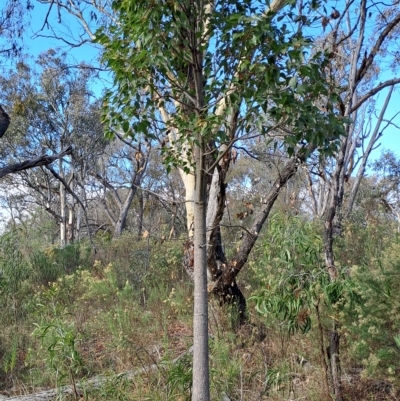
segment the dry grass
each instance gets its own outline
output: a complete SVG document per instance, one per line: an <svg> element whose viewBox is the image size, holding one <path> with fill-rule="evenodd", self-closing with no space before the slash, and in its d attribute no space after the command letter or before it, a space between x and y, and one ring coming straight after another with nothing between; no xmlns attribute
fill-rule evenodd
<svg viewBox="0 0 400 401"><path fill-rule="evenodd" d="M156 254L144 272L140 270L147 261L136 261L133 256L140 254L140 244L133 248L131 242L124 239L119 243L106 246L89 261L90 268L80 269L69 275L64 275L55 282L42 286L30 286L30 296L19 300L25 311L23 316L7 327L2 327L0 335L1 353L1 393L8 395L32 393L43 388L72 383L70 374L59 380L69 361L57 358L60 371L56 374L46 343L31 334L36 324L43 327L55 321L72 330L75 340L74 346L82 359L82 367L75 375L75 380L83 380L100 374L108 376L109 380L95 391L88 390L83 396L88 400L190 400L190 356L186 356L176 363L170 363L192 346L192 286L182 274L179 245L165 244L163 249L155 249ZM210 351L212 399L219 400L224 392L232 401L287 400L331 401L324 386L324 376L317 344L317 335L312 331L306 335L297 334L289 338L275 322L268 322L254 312L253 306L249 304L250 322L237 330L233 329L228 310L220 308L216 301L210 300ZM374 400L378 401L399 399L387 383L366 381L354 376L343 384L346 401ZM157 369L136 376L134 380L128 381L115 376L122 372L135 370L155 364ZM302 364L299 357L304 357L309 362Z"/></svg>

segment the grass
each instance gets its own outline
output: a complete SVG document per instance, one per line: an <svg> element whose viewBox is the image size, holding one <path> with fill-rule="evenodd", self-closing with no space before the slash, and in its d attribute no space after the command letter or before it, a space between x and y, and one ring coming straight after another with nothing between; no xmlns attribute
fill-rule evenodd
<svg viewBox="0 0 400 401"><path fill-rule="evenodd" d="M85 245L80 251L68 249L67 257L60 251L45 250L35 253L30 264L28 259L20 260L20 282L13 276L12 292L1 291L2 302L8 307L4 311L0 335L0 392L9 395L32 393L40 389L82 383L83 390L78 394L88 400L165 400L190 401L191 373L191 355L188 351L192 344L192 286L182 271L180 244L166 242L153 248L149 254L146 243L134 242L127 236L117 241L104 243L96 254L89 254ZM320 355L316 346L318 339L316 331L288 336L277 321L268 320L255 312L253 303L249 303L250 323L234 331L228 311L220 307L216 300L210 299L210 318L211 398L219 401L224 393L233 401L306 399L311 401L330 400L323 386L324 378ZM379 390L369 382L354 376L357 385L345 384L346 401L360 399L354 389L364 383L364 400L393 400L393 389ZM253 269L249 269L242 278L241 287L250 294L259 281L252 274ZM98 375L106 376L106 380L96 388L84 385L87 380ZM134 380L128 380L120 373L137 371L150 366L154 369L136 374ZM15 313L11 306L16 304L23 312ZM299 360L301 355L309 362L303 366ZM54 266L60 266L60 272L54 272ZM353 361L346 361L346 370Z"/></svg>

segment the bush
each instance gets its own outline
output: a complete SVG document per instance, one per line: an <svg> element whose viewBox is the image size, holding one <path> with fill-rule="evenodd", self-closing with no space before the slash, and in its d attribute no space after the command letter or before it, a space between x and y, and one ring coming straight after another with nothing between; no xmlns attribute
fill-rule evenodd
<svg viewBox="0 0 400 401"><path fill-rule="evenodd" d="M386 380L399 385L400 381L400 300L400 244L396 243L389 247L382 259L373 261L369 265L353 268L352 277L357 284L358 301L354 309L346 311L347 328L351 333L352 337L356 339L351 347L354 357L363 361L364 369L363 376L370 378Z"/></svg>

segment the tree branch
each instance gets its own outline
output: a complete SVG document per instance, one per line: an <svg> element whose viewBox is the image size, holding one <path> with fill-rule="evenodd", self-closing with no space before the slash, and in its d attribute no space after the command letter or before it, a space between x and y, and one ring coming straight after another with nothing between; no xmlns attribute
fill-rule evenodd
<svg viewBox="0 0 400 401"><path fill-rule="evenodd" d="M385 81L385 82L379 84L379 85L372 89L368 92L351 108L350 112L352 113L362 106L363 103L371 97L373 96L381 90L389 86L392 86L400 83L400 78L393 78L393 79Z"/></svg>
<svg viewBox="0 0 400 401"><path fill-rule="evenodd" d="M14 173L25 170L40 166L47 166L54 162L54 161L59 159L67 155L71 154L72 150L71 146L70 146L59 153L51 156L43 155L39 157L22 162L7 166L0 169L0 178L1 178L9 174Z"/></svg>

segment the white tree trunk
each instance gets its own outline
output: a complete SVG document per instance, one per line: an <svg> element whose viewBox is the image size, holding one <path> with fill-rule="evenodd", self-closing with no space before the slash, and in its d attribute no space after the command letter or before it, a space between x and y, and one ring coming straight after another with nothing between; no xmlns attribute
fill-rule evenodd
<svg viewBox="0 0 400 401"><path fill-rule="evenodd" d="M66 244L66 193L65 188L62 182L60 182L60 214L61 218L60 225L60 248L64 248ZM64 179L63 165L62 161L60 158L59 163L60 176Z"/></svg>
<svg viewBox="0 0 400 401"><path fill-rule="evenodd" d="M180 175L185 188L185 201L186 209L187 231L189 237L193 237L194 227L194 202L195 182L195 178L194 174L190 173L191 174L186 174L183 170L179 169Z"/></svg>

